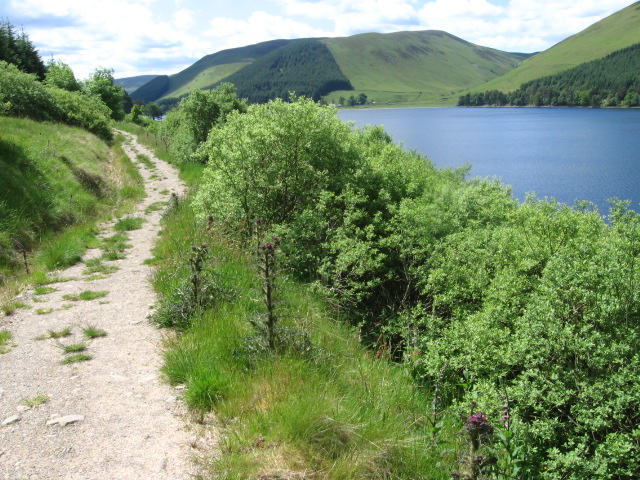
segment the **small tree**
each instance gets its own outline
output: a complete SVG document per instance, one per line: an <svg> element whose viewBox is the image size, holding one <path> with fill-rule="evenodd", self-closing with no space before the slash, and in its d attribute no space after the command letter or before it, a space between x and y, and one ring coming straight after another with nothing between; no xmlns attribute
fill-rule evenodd
<svg viewBox="0 0 640 480"><path fill-rule="evenodd" d="M144 106L143 110L143 114L155 120L162 117L163 116L163 112L161 108L155 103L153 102L149 102Z"/></svg>
<svg viewBox="0 0 640 480"><path fill-rule="evenodd" d="M74 73L70 66L61 61L52 60L47 65L47 70L46 77L44 81L46 85L55 87L69 91L81 91L81 84L76 80Z"/></svg>
<svg viewBox="0 0 640 480"><path fill-rule="evenodd" d="M88 80L85 81L83 90L85 94L96 96L111 110L111 117L115 120L123 120L125 113L123 107L123 100L125 96L124 88L120 85L114 85L113 69L103 68L97 68Z"/></svg>

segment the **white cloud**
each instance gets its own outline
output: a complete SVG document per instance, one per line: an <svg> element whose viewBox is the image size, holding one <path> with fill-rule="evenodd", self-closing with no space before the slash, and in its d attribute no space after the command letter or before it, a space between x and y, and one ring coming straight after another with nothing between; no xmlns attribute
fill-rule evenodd
<svg viewBox="0 0 640 480"><path fill-rule="evenodd" d="M173 22L176 27L181 30L187 30L193 27L194 23L194 19L193 16L194 12L188 9L183 8L177 11L173 14Z"/></svg>
<svg viewBox="0 0 640 480"><path fill-rule="evenodd" d="M210 21L210 28L206 34L211 37L222 39L226 48L238 47L275 39L285 39L327 36L327 32L312 27L305 23L259 11L254 13L246 20L236 20L228 18L215 18Z"/></svg>
<svg viewBox="0 0 640 480"><path fill-rule="evenodd" d="M533 52L547 49L559 41L584 29L607 15L623 8L628 4L628 0L610 0L606 1L584 0L577 2L573 0L512 0L504 7L498 7L485 0L437 0L425 4L419 14L422 26L446 31L476 44L511 51Z"/></svg>

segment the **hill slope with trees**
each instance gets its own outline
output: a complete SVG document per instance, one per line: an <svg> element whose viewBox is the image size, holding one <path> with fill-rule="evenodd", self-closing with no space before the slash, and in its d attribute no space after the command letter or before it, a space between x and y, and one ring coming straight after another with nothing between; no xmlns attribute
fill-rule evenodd
<svg viewBox="0 0 640 480"><path fill-rule="evenodd" d="M289 91L315 98L319 95L336 103L342 94L351 95L352 87L373 100L380 102L439 103L452 102L456 93L487 81L518 66L529 55L508 53L475 45L444 32L426 31L388 34L366 34L343 38L317 39L278 40L220 52L203 58L190 67L175 75L158 77L135 91L134 98L147 102L154 101L166 108L173 105L193 89L209 89L221 82L235 82L240 94L252 98L258 92L259 101L287 96ZM315 42L326 45L327 51Z"/></svg>
<svg viewBox="0 0 640 480"><path fill-rule="evenodd" d="M504 75L473 88L472 92L496 90L504 92L515 90L525 83L544 76L552 75L590 61L602 58L609 54L637 43L640 38L640 2L636 2L631 5L592 25L584 30L523 62L520 66Z"/></svg>
<svg viewBox="0 0 640 480"><path fill-rule="evenodd" d="M496 90L481 92L468 93L459 98L458 106L506 105L525 106L529 105L538 106L619 106L634 107L640 105L640 43L613 53L602 59L585 63L574 68L555 75L540 78L526 83L513 92L504 93Z"/></svg>
<svg viewBox="0 0 640 480"><path fill-rule="evenodd" d="M329 49L320 41L312 39L294 41L287 45L274 51L226 78L225 82L233 83L236 87L239 95L253 103L263 103L276 98L288 98L290 92L298 92L317 100L334 90L353 90L351 84L339 67Z"/></svg>

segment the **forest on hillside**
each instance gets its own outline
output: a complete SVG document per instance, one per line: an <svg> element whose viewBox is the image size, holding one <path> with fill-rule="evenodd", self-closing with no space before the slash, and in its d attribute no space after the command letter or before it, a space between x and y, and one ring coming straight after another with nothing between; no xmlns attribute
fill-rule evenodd
<svg viewBox="0 0 640 480"><path fill-rule="evenodd" d="M309 97L317 101L324 95L336 90L352 90L353 88L347 77L343 74L328 48L322 42L312 39L294 41L268 54L225 79L224 82L234 83L241 98L247 98L250 103L263 103L278 98L288 98L290 92Z"/></svg>
<svg viewBox="0 0 640 480"><path fill-rule="evenodd" d="M491 91L468 93L459 97L458 106L540 106L623 107L633 107L640 106L640 43L612 53L604 58L588 62L558 74L544 77L525 83L518 89L512 92Z"/></svg>

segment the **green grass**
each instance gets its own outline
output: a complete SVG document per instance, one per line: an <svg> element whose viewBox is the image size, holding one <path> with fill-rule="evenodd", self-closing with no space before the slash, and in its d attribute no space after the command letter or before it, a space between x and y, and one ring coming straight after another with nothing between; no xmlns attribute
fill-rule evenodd
<svg viewBox="0 0 640 480"><path fill-rule="evenodd" d="M92 359L93 358L92 356L88 354L79 353L77 354L71 355L64 358L61 362L63 365L82 362L88 361Z"/></svg>
<svg viewBox="0 0 640 480"><path fill-rule="evenodd" d="M12 301L2 305L2 306L0 310L6 315L8 316L14 314L17 309L26 309L31 307L25 303L21 301Z"/></svg>
<svg viewBox="0 0 640 480"><path fill-rule="evenodd" d="M519 67L508 73L484 84L475 87L473 91L499 90L504 91L513 91L528 81L569 69L586 62L604 57L613 52L637 43L640 38L640 10L636 4L632 4L624 9L600 21L543 52L523 62Z"/></svg>
<svg viewBox="0 0 640 480"><path fill-rule="evenodd" d="M103 239L101 247L103 251L102 259L113 261L125 258L126 254L124 253L126 249L131 248L132 245L128 243L129 237L124 232L120 232L104 239Z"/></svg>
<svg viewBox="0 0 640 480"><path fill-rule="evenodd" d="M147 155L142 154L138 154L137 156L137 160L148 168L152 170L156 168L156 166Z"/></svg>
<svg viewBox="0 0 640 480"><path fill-rule="evenodd" d="M45 334L36 337L36 340L57 339L67 337L72 334L72 327L66 327L60 330L50 330Z"/></svg>
<svg viewBox="0 0 640 480"><path fill-rule="evenodd" d="M36 286L41 286L70 281L74 279L71 277L62 277L55 273L47 273L46 271L38 270L31 275L31 283Z"/></svg>
<svg viewBox="0 0 640 480"><path fill-rule="evenodd" d="M212 408L223 427L222 455L214 461L210 474L220 478L239 479L268 477L276 472L303 473L325 479L364 478L449 479L448 471L440 463L454 461L453 455L444 452L452 445L433 448L430 396L416 387L410 375L403 367L374 356L359 345L357 331L334 320L334 314L302 286L292 283L282 283L277 301L281 309L282 339L289 348L274 356L264 350L248 320L262 310L255 298L259 285L253 262L224 238L204 236L190 217L188 202L184 202L166 218L167 228L155 252L160 264L153 285L166 296L180 284L178 277L188 278L189 271L179 253L193 243L206 242L212 250L211 255L219 259L216 268L219 280L230 294L214 308L196 315L185 333L177 337L166 353L163 371L171 383L185 385L185 399L195 416L202 417ZM453 426L443 425L448 432L445 443L454 443Z"/></svg>
<svg viewBox="0 0 640 480"><path fill-rule="evenodd" d="M113 273L119 269L118 265L108 264L103 264L101 258L95 258L97 259L92 259L86 262L85 263L87 267L82 273L86 275L95 274L108 274Z"/></svg>
<svg viewBox="0 0 640 480"><path fill-rule="evenodd" d="M145 221L145 219L137 217L125 217L118 220L115 225L114 228L116 231L121 232L135 230L140 229Z"/></svg>
<svg viewBox="0 0 640 480"><path fill-rule="evenodd" d="M13 345L9 342L13 337L12 333L10 331L6 330L0 330L0 354L4 354L8 352Z"/></svg>
<svg viewBox="0 0 640 480"><path fill-rule="evenodd" d="M53 237L44 247L36 257L36 261L48 270L61 269L74 265L80 262L87 248L95 242L95 237L97 230L93 224L74 225L60 234Z"/></svg>
<svg viewBox="0 0 640 480"><path fill-rule="evenodd" d="M36 310L36 313L39 315L43 315L51 313L55 310L54 309L49 307L50 308L41 308Z"/></svg>
<svg viewBox="0 0 640 480"><path fill-rule="evenodd" d="M57 289L53 287L39 286L34 289L34 294L37 295L45 295L57 291Z"/></svg>
<svg viewBox="0 0 640 480"><path fill-rule="evenodd" d="M108 291L95 291L87 290L77 294L67 294L63 295L63 299L71 301L88 301L96 299L105 297L108 293Z"/></svg>
<svg viewBox="0 0 640 480"><path fill-rule="evenodd" d="M128 158L121 147L121 135L110 145L83 130L62 125L36 122L26 119L0 117L0 130L4 133L0 142L0 220L0 286L22 282L28 278L25 257L29 271L38 271L40 276L46 276L46 270L65 268L80 261L86 248L96 246L95 224L114 214L121 215L131 210L132 206L144 196L141 177L136 167Z"/></svg>
<svg viewBox="0 0 640 480"><path fill-rule="evenodd" d="M155 202L149 205L145 210L145 214L149 214L153 212L161 210L166 207L167 203L166 201L158 201L160 202ZM169 193L168 189L163 191L159 193L166 194L163 192Z"/></svg>
<svg viewBox="0 0 640 480"><path fill-rule="evenodd" d="M205 70L200 72L193 78L185 84L176 89L171 90L161 98L178 98L189 93L192 89L201 89L212 85L234 73L250 63L251 62L235 62L230 64L217 65L210 67Z"/></svg>
<svg viewBox="0 0 640 480"><path fill-rule="evenodd" d="M49 397L45 395L36 395L36 396L29 398L23 398L20 403L25 406L32 408L42 405L48 402L49 401Z"/></svg>
<svg viewBox="0 0 640 480"><path fill-rule="evenodd" d="M401 32L386 34L370 33L341 38L332 38L324 40L344 74L349 78L355 90L347 92L333 92L324 98L337 103L340 96L347 97L364 93L377 104L408 105L436 105L451 104L459 97L459 92L484 83L517 67L523 59L519 56L469 44L443 32L425 31L421 32Z"/></svg>
<svg viewBox="0 0 640 480"><path fill-rule="evenodd" d="M107 336L107 332L94 326L88 326L84 328L83 329L83 333L86 338L90 339L94 339L103 337Z"/></svg>
<svg viewBox="0 0 640 480"><path fill-rule="evenodd" d="M87 344L83 343L74 343L76 344L64 345L59 345L59 347L64 351L62 352L66 354L73 353L77 353L85 351L87 348Z"/></svg>

